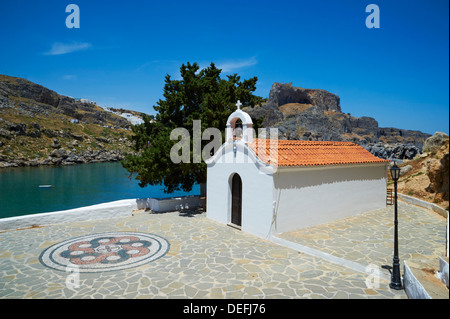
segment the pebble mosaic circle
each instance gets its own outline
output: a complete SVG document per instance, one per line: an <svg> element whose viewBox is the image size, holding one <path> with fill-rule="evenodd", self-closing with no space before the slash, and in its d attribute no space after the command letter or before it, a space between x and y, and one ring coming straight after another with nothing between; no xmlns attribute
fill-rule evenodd
<svg viewBox="0 0 450 319"><path fill-rule="evenodd" d="M151 234L132 232L113 232L107 233L93 234L69 239L49 247L41 253L39 259L42 264L53 269L65 271L76 269L80 272L98 272L120 270L140 266L155 260L165 255L169 249L170 245L167 240L157 235Z"/></svg>

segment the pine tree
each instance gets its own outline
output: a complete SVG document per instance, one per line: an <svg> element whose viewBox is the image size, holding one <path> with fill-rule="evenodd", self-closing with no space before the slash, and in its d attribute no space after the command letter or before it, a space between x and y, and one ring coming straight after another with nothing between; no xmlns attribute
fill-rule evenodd
<svg viewBox="0 0 450 319"><path fill-rule="evenodd" d="M165 99L160 99L154 107L157 113L153 122L149 116L144 116L144 123L133 127L133 140L136 153L127 155L121 164L131 173L135 174L140 186L144 187L148 185L164 185L166 194L181 189L187 192L191 191L194 184L206 183L206 165L203 160L199 163L193 163L192 159L193 120L200 120L202 133L206 128L217 128L221 131L223 142L227 118L236 108L236 103L239 99L243 105L253 107L262 102L262 98L252 94L256 89L257 77L241 81L237 74L227 75L227 80L220 77L221 70L211 63L209 67L200 70L197 63L188 63L180 67L181 80L172 80L170 75L166 75L163 95ZM171 160L170 152L174 144L179 141L169 139L173 129L182 127L186 128L190 133L191 162L174 164ZM209 142L202 140L202 149ZM258 127L262 119L253 122Z"/></svg>

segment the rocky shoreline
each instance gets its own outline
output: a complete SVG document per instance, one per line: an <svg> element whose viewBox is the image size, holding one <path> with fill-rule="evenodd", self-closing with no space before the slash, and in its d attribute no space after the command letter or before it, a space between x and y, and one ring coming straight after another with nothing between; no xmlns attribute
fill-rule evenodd
<svg viewBox="0 0 450 319"><path fill-rule="evenodd" d="M119 161L123 159L126 153L131 152L131 142L126 138L112 138L94 137L85 135L81 135L76 138L72 136L66 136L60 132L56 135L66 137L60 138L53 138L51 145L39 151L39 154L34 154L30 156L25 155L23 151L8 156L0 154L0 168L13 167L40 166L54 165L57 166L61 165L65 166L69 165ZM55 134L50 135L55 136Z"/></svg>
<svg viewBox="0 0 450 319"><path fill-rule="evenodd" d="M130 124L125 118L111 112L106 111L93 102L61 95L42 86L23 79L4 75L0 75L0 168L54 165L56 166L119 161L123 159L126 153L132 152L132 148Z"/></svg>
<svg viewBox="0 0 450 319"><path fill-rule="evenodd" d="M30 124L24 123L13 123L0 119L2 126L0 129L0 135L3 139L0 143L0 168L13 167L39 166L52 165L69 165L119 161L123 159L126 153L131 151L132 142L126 137L121 137L119 133L114 136L95 136L81 133L77 133L67 129L57 130L42 128L39 124L35 123Z"/></svg>
<svg viewBox="0 0 450 319"><path fill-rule="evenodd" d="M51 156L47 158L40 158L29 160L21 159L17 159L10 161L3 161L0 156L0 168L17 167L53 166L65 166L79 164L83 164L107 162L115 162L123 159L124 155L116 151L104 151L94 150L82 152L80 155L69 151L69 152L64 150L57 152L52 152Z"/></svg>

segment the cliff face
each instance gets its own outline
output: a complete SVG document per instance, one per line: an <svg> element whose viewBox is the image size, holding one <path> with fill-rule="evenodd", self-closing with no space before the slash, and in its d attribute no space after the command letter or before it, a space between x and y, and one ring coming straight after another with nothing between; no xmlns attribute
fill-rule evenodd
<svg viewBox="0 0 450 319"><path fill-rule="evenodd" d="M269 94L269 103L279 107L286 104L294 103L306 105L313 105L318 107L324 111L332 111L341 112L340 99L338 96L324 90L316 89L306 89L298 87L293 87L291 83L286 84L274 83Z"/></svg>
<svg viewBox="0 0 450 319"><path fill-rule="evenodd" d="M129 128L129 122L125 119L110 112L106 111L92 103L84 103L73 98L61 95L47 88L24 79L2 75L0 75L0 107L5 108L11 107L20 108L22 114L32 116L42 116L63 115L80 121L103 125L117 126L123 128Z"/></svg>
<svg viewBox="0 0 450 319"><path fill-rule="evenodd" d="M436 132L433 136L427 139L424 144L423 153L412 160L406 160L401 165L400 178L398 182L398 189L401 193L419 198L426 201L434 203L448 210L449 200L449 138L446 133ZM388 184L392 185L391 180Z"/></svg>
<svg viewBox="0 0 450 319"><path fill-rule="evenodd" d="M373 118L364 116L358 118L342 112L339 96L321 89L307 89L294 87L290 84L274 83L271 89L268 101L261 106L245 110L254 118L264 117L263 127L278 127L279 139L349 141L361 145L378 157L399 159L412 158L420 153L424 142L431 135L418 131L406 130L395 128L387 128L379 127L377 121Z"/></svg>
<svg viewBox="0 0 450 319"><path fill-rule="evenodd" d="M32 166L41 165L69 165L79 163L99 162L120 160L125 152L130 151L131 143L128 139L132 132L128 130L130 125L127 120L103 109L92 103L83 103L70 97L64 96L42 86L20 78L0 75L0 167Z"/></svg>

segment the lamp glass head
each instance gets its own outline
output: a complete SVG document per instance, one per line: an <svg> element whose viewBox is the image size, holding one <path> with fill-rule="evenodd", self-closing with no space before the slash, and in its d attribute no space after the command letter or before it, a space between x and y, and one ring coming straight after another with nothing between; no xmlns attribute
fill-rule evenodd
<svg viewBox="0 0 450 319"><path fill-rule="evenodd" d="M394 181L397 181L399 179L400 173L400 169L394 161L394 164L390 169L391 176Z"/></svg>

